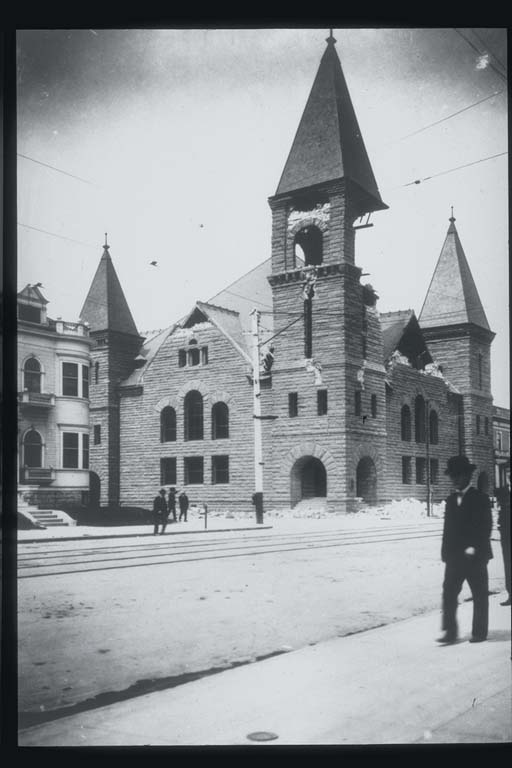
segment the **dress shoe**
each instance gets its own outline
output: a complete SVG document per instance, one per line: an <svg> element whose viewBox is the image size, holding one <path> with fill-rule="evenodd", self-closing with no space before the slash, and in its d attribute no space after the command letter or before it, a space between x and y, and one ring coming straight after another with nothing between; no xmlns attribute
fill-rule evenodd
<svg viewBox="0 0 512 768"><path fill-rule="evenodd" d="M505 601L501 602L500 601L500 605L505 606L510 606L511 604L511 599L509 596Z"/></svg>
<svg viewBox="0 0 512 768"><path fill-rule="evenodd" d="M457 636L449 633L445 633L445 634L438 638L437 638L436 642L446 645L453 644L457 642Z"/></svg>
<svg viewBox="0 0 512 768"><path fill-rule="evenodd" d="M488 639L485 637L481 637L477 636L475 637L471 637L469 641L471 643L478 643L486 641Z"/></svg>

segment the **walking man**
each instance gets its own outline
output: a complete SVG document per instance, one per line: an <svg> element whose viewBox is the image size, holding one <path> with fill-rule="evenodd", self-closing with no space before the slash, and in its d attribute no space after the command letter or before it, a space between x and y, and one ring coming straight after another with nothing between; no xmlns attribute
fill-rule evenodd
<svg viewBox="0 0 512 768"><path fill-rule="evenodd" d="M176 487L170 487L168 495L168 513L172 514L173 522L177 522L176 509Z"/></svg>
<svg viewBox="0 0 512 768"><path fill-rule="evenodd" d="M459 594L466 580L472 592L473 606L472 636L470 642L481 642L487 640L488 626L488 578L487 563L493 557L490 542L492 526L492 516L489 497L471 486L471 477L477 465L470 463L466 456L456 456L448 459L446 472L456 490L446 500L441 554L441 558L445 565L442 599L442 626L444 633L437 641L443 644L451 644L457 642L458 632L456 617Z"/></svg>
<svg viewBox="0 0 512 768"><path fill-rule="evenodd" d="M185 491L182 491L179 495L179 506L180 508L179 521L181 521L183 516L185 522L187 522L187 513L189 505L189 500L187 495Z"/></svg>
<svg viewBox="0 0 512 768"><path fill-rule="evenodd" d="M501 544L504 564L505 584L508 595L507 599L499 604L503 606L511 606L511 541L510 537L511 533L510 528L510 465L506 473L506 485L496 490L496 496L498 500L499 507L498 520L498 527L500 534Z"/></svg>
<svg viewBox="0 0 512 768"><path fill-rule="evenodd" d="M158 495L154 498L153 505L154 536L158 534L159 525L162 526L161 534L163 534L166 528L168 515L167 504L165 497L165 489L161 489Z"/></svg>

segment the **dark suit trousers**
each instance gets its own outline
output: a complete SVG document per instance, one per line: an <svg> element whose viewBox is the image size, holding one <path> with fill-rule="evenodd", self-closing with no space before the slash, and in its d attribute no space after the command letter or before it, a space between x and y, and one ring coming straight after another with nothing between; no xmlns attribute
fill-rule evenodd
<svg viewBox="0 0 512 768"><path fill-rule="evenodd" d="M500 533L502 550L504 565L505 581L506 589L509 595L511 594L511 550L510 531L501 531Z"/></svg>
<svg viewBox="0 0 512 768"><path fill-rule="evenodd" d="M488 579L487 562L468 556L463 556L446 562L443 590L442 606L443 612L443 630L448 634L457 635L457 627L456 614L458 602L458 598L464 582L467 581L473 597L473 610L472 633L473 637L487 638L488 629Z"/></svg>

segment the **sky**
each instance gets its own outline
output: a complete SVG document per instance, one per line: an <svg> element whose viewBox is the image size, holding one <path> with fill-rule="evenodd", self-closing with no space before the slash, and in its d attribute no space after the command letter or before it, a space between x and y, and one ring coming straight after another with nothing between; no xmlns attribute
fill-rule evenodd
<svg viewBox="0 0 512 768"><path fill-rule="evenodd" d="M274 194L325 47L328 29L133 29L27 30L18 32L18 287L42 282L50 317L77 320L101 256L106 231L111 256L139 332L164 328L188 312L197 300L205 301L270 256L271 218L267 198ZM390 209L371 215L374 226L356 233L356 260L379 295L380 311L413 308L418 316L446 235L452 205L457 229L490 325L496 336L492 346L492 385L495 404L509 407L508 196L506 30L494 28L392 29L334 29L337 50L381 196Z"/></svg>

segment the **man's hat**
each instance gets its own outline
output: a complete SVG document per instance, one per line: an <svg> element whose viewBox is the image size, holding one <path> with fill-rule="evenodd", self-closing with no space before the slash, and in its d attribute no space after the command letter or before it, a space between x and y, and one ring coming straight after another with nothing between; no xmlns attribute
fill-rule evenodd
<svg viewBox="0 0 512 768"><path fill-rule="evenodd" d="M166 492L164 488L161 488L159 492L161 494L165 494L165 492Z"/></svg>
<svg viewBox="0 0 512 768"><path fill-rule="evenodd" d="M467 457L463 455L458 455L448 459L447 463L447 467L444 474L451 476L454 476L467 473L472 473L476 469L476 465L471 463Z"/></svg>

